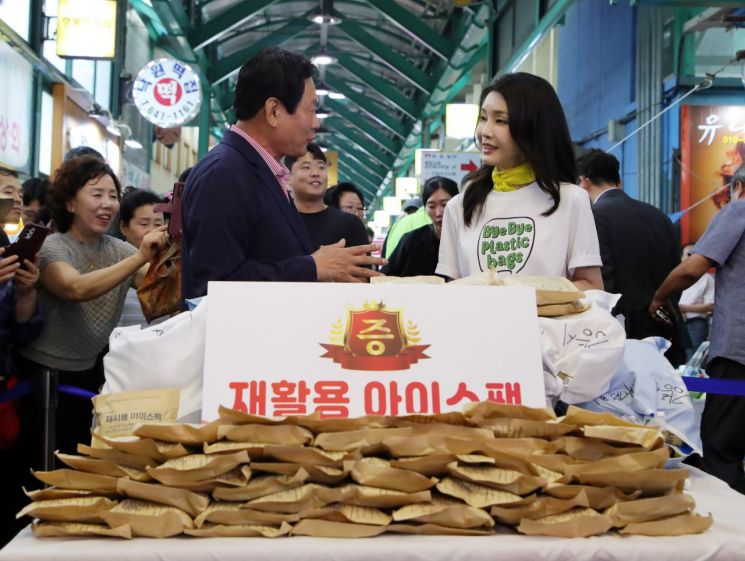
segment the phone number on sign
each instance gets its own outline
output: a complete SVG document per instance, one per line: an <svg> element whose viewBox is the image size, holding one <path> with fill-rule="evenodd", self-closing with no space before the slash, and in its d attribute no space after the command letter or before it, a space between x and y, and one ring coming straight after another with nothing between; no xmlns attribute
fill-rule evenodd
<svg viewBox="0 0 745 561"><path fill-rule="evenodd" d="M304 381L294 382L283 380L275 383L260 381L230 382L229 387L233 396L232 409L253 415L270 416L303 415L317 413L323 418L345 418L349 416L349 386L347 382L336 380L319 381L311 384ZM439 382L424 383L415 381L403 384L392 382L385 383L374 381L366 384L363 391L364 409L366 415L433 414L441 413L441 403L453 407L464 402L492 401L498 403L520 405L522 401L520 383L500 382L487 383L473 391L466 382L460 382L452 395L442 394Z"/></svg>

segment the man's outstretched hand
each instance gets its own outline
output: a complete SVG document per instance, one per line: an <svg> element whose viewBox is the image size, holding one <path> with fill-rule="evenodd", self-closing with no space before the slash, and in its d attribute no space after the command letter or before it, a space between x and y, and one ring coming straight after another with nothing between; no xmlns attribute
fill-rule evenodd
<svg viewBox="0 0 745 561"><path fill-rule="evenodd" d="M377 265L379 266L387 264L387 260L379 257L373 257L369 254L380 250L380 245L370 244L346 248L346 240L342 239L338 242L328 246L321 246L316 252L311 255L315 261L318 281L325 282L367 282L369 278L383 275L379 272L374 270L369 266Z"/></svg>

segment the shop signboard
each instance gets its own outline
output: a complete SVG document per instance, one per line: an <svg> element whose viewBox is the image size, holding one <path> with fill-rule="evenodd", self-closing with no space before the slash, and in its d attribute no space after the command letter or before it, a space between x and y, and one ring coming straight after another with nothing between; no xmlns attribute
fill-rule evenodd
<svg viewBox="0 0 745 561"><path fill-rule="evenodd" d="M712 218L727 201L727 189L723 188L729 181L735 170L740 166L745 165L745 105L714 106L710 105L683 105L681 111L681 210L695 207L681 218L683 242L695 242L702 236Z"/></svg>
<svg viewBox="0 0 745 561"><path fill-rule="evenodd" d="M199 113L202 96L199 77L189 65L173 59L161 58L150 62L139 72L133 85L133 98L136 106L142 116L155 125L164 128L178 127L190 121Z"/></svg>
<svg viewBox="0 0 745 561"><path fill-rule="evenodd" d="M429 151L421 151L421 172L420 183L423 184L432 177L439 176L445 177L451 179L460 185L463 178L469 173L478 169L480 165L480 154L476 152L451 152Z"/></svg>
<svg viewBox="0 0 745 561"><path fill-rule="evenodd" d="M30 157L29 152L31 133L31 106L33 78L33 70L31 64L6 43L0 41L0 73L3 85L0 89L0 163L10 166L20 171L29 172Z"/></svg>
<svg viewBox="0 0 745 561"><path fill-rule="evenodd" d="M117 0L59 0L57 19L56 44L56 53L59 58L111 59L116 57Z"/></svg>
<svg viewBox="0 0 745 561"><path fill-rule="evenodd" d="M487 400L538 407L545 407L540 335L534 290L522 287L407 285L367 285L316 283L244 283L210 282L209 287L202 412L204 421L216 419L219 405L257 415L274 416L317 414L326 417L426 414L461 410L466 403Z"/></svg>

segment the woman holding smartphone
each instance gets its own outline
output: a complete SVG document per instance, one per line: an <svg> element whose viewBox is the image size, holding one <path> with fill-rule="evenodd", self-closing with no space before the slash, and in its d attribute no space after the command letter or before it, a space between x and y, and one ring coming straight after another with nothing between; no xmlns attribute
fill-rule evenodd
<svg viewBox="0 0 745 561"><path fill-rule="evenodd" d="M578 289L602 289L601 262L596 230L587 193L575 184L577 178L575 160L564 112L552 86L542 78L526 73L514 73L499 77L482 91L475 140L482 153L482 166L464 179L465 190L448 204L444 216L437 274L455 279L492 269L503 275L522 274L548 276L564 276L574 282Z"/></svg>
<svg viewBox="0 0 745 561"><path fill-rule="evenodd" d="M158 228L145 236L139 249L106 234L119 209L121 187L112 169L102 159L86 156L66 161L57 171L47 199L57 232L47 237L40 253L40 298L46 319L44 328L38 339L19 352L27 360L26 371L48 368L59 370L59 383L97 392L103 381L102 353L119 318L128 289L141 283L154 252L166 244L165 227ZM91 421L91 411L89 403L61 393L58 406L58 418L65 430L58 431L58 448L65 452L74 452L77 443L88 440Z"/></svg>

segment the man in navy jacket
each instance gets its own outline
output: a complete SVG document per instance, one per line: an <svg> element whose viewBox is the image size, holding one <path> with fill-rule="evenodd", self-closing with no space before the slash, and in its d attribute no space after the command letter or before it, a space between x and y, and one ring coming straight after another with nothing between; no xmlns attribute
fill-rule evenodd
<svg viewBox="0 0 745 561"><path fill-rule="evenodd" d="M346 248L344 240L313 252L311 241L288 190L290 173L280 161L283 156L303 156L320 123L315 114L316 97L312 79L315 68L304 56L279 49L264 50L241 67L236 88L234 108L238 122L225 132L221 143L210 151L192 170L185 187L182 205L183 228L182 245L182 300L206 295L208 281L327 281L360 282L379 274L366 266L383 264L385 260L367 256L378 247L369 245Z"/></svg>

